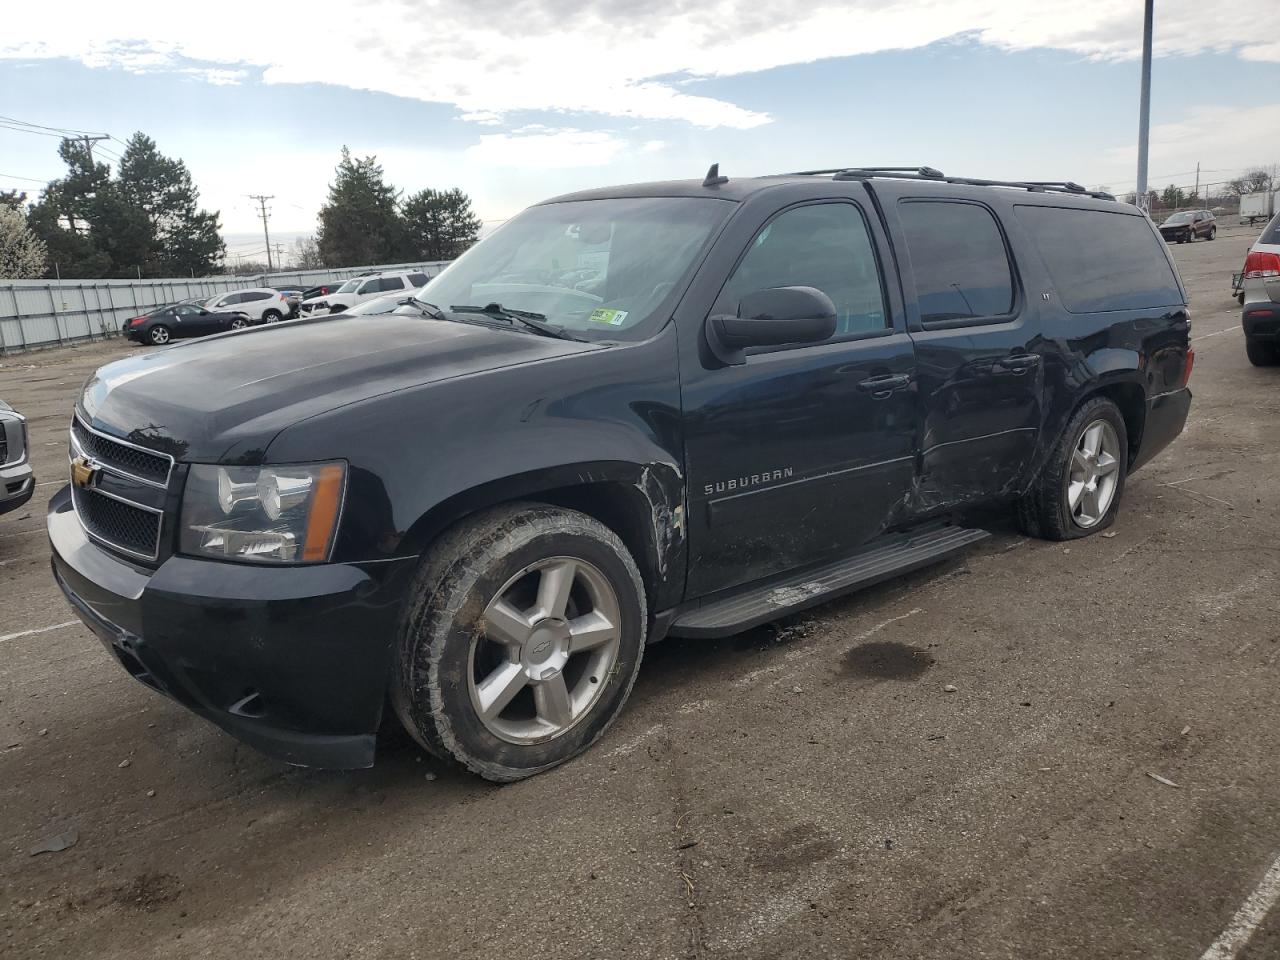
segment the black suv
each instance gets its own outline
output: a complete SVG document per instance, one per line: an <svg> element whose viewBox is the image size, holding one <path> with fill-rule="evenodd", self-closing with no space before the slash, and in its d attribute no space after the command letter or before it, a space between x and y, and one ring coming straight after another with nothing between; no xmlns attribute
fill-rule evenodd
<svg viewBox="0 0 1280 960"><path fill-rule="evenodd" d="M986 535L962 522L974 506L1010 503L1028 532L1055 540L1091 535L1113 523L1129 475L1178 436L1188 415L1191 360L1186 293L1154 225L1138 210L1071 184L1001 183L944 177L935 170L852 169L730 180L713 171L704 180L597 189L535 205L487 238L392 315L306 319L109 363L86 383L71 424L72 483L54 497L47 516L55 577L73 606L129 673L267 753L301 765L369 766L386 709L427 749L494 780L520 779L566 760L598 739L627 699L647 640L723 636L939 559Z"/></svg>

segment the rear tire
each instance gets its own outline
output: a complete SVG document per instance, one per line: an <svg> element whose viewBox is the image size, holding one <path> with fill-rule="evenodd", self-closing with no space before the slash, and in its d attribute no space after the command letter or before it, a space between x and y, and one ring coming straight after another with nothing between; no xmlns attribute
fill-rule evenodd
<svg viewBox="0 0 1280 960"><path fill-rule="evenodd" d="M1059 541L1085 537L1106 529L1113 523L1122 499L1128 467L1128 439L1124 418L1114 403L1103 397L1095 397L1086 401L1071 418L1030 490L1017 504L1017 516L1021 527L1028 535ZM1088 454L1086 435L1102 440L1093 457Z"/></svg>
<svg viewBox="0 0 1280 960"><path fill-rule="evenodd" d="M1213 241L1216 237L1216 226L1211 228L1207 238L1208 240Z"/></svg>
<svg viewBox="0 0 1280 960"><path fill-rule="evenodd" d="M166 326L158 324L152 327L147 336L148 342L156 346L162 346L167 344L171 341L172 337L170 330Z"/></svg>
<svg viewBox="0 0 1280 960"><path fill-rule="evenodd" d="M460 523L434 543L422 560L400 636L391 692L393 707L410 734L430 753L456 761L485 779L507 783L545 771L579 754L599 739L620 711L638 674L647 628L645 589L634 561L618 536L597 521L578 512L536 503L518 503L497 508Z"/></svg>
<svg viewBox="0 0 1280 960"><path fill-rule="evenodd" d="M1246 337L1246 354L1251 364L1260 367L1274 366L1280 363L1280 347L1275 343Z"/></svg>

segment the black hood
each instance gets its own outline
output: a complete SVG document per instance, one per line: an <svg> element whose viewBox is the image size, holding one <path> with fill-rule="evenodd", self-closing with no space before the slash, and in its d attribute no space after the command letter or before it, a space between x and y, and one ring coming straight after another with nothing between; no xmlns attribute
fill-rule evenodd
<svg viewBox="0 0 1280 960"><path fill-rule="evenodd" d="M186 460L202 462L253 462L262 458L271 439L288 425L340 406L382 394L516 364L598 349L598 345L562 340L473 324L394 314L377 316L335 316L262 327L153 351L103 366L87 381L77 408L95 428Z"/></svg>

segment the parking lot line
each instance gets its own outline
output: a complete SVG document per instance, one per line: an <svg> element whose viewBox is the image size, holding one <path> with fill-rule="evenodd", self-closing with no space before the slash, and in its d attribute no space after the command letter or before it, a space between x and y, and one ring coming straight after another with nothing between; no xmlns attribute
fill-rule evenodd
<svg viewBox="0 0 1280 960"><path fill-rule="evenodd" d="M41 628L27 630L5 635L0 635L0 642L4 642L32 635L40 634L66 628L72 626L78 625L80 623L79 619Z"/></svg>
<svg viewBox="0 0 1280 960"><path fill-rule="evenodd" d="M1201 960L1233 960L1246 945L1261 922L1280 897L1280 856L1277 856L1258 885L1237 911L1221 934L1201 956Z"/></svg>

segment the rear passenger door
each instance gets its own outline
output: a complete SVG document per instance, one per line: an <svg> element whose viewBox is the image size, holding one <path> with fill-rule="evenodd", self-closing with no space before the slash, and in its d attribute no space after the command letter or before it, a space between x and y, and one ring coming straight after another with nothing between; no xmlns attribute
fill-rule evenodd
<svg viewBox="0 0 1280 960"><path fill-rule="evenodd" d="M1006 235L992 208L976 200L904 196L891 206L895 239L904 268L902 274L909 329L916 348L918 385L922 410L921 471L914 507L918 513L929 513L1010 493L1017 487L1034 455L1041 425L1044 376L1043 345L1038 335L1035 306L1026 301Z"/></svg>

